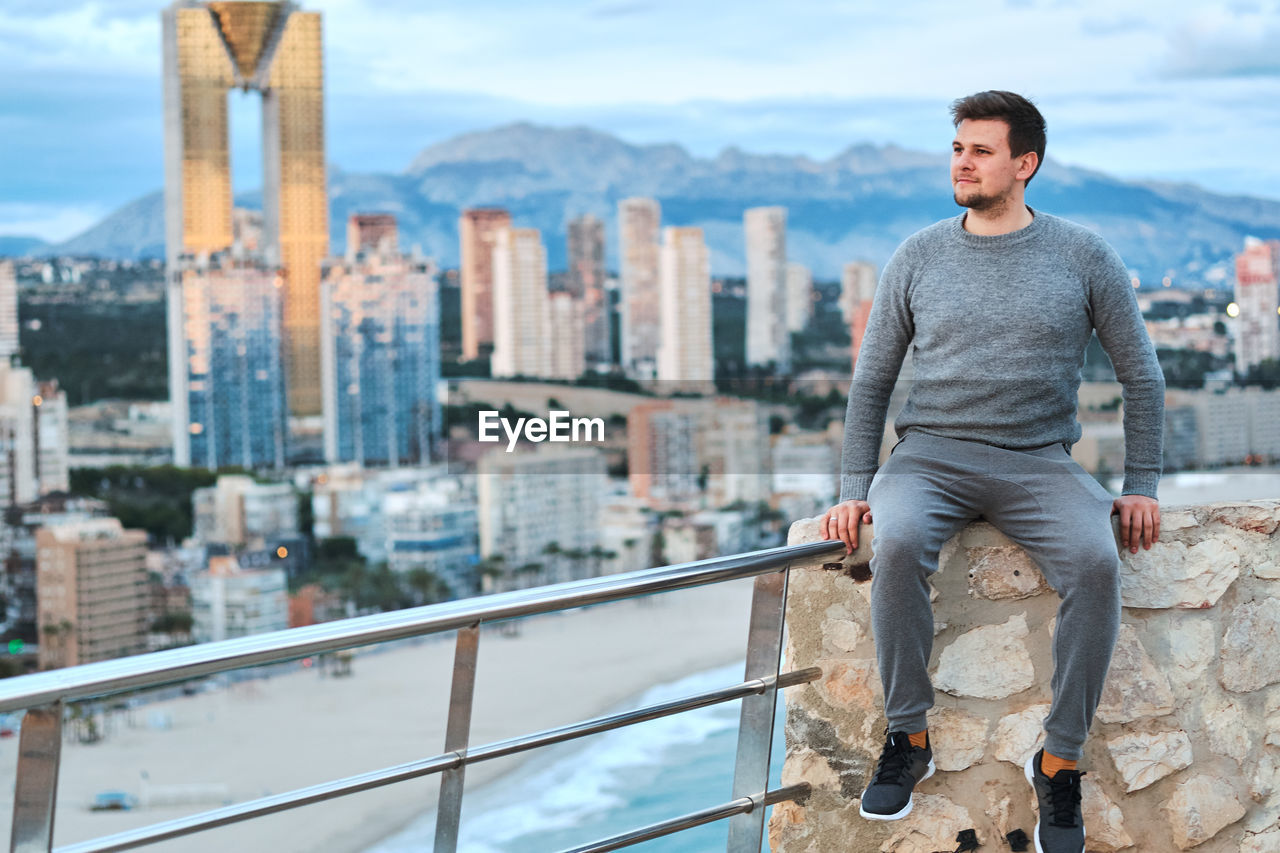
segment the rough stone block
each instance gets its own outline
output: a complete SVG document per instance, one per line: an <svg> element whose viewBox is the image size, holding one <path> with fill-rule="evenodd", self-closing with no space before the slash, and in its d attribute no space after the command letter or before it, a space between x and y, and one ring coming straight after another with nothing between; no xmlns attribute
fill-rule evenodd
<svg viewBox="0 0 1280 853"><path fill-rule="evenodd" d="M974 597L992 600L1015 600L1028 598L1051 590L1039 569L1023 549L1013 545L975 548L967 548L969 568L969 594Z"/></svg>
<svg viewBox="0 0 1280 853"><path fill-rule="evenodd" d="M1016 614L1002 624L981 626L964 633L942 651L933 680L935 688L951 694L987 699L1002 699L1027 689L1035 682L1034 667L1023 639L1029 634L1025 614Z"/></svg>
<svg viewBox="0 0 1280 853"><path fill-rule="evenodd" d="M953 709L936 707L929 713L929 731L937 769L950 772L961 771L981 761L986 751L988 725L987 720L976 715Z"/></svg>
<svg viewBox="0 0 1280 853"><path fill-rule="evenodd" d="M916 793L912 814L893 825L894 831L890 838L879 848L882 853L932 853L944 849L954 849L956 836L961 830L974 827L974 823L967 809L955 803L943 795Z"/></svg>
<svg viewBox="0 0 1280 853"><path fill-rule="evenodd" d="M1276 652L1280 638L1280 598L1267 598L1262 600L1246 602L1236 608L1222 641L1220 679L1223 686L1233 692L1250 692L1280 681L1280 655Z"/></svg>
<svg viewBox="0 0 1280 853"><path fill-rule="evenodd" d="M1113 853L1132 848L1135 842L1125 830L1124 817L1121 809L1105 792L1099 785L1086 776L1082 781L1082 796L1081 807L1087 832L1088 848L1091 853Z"/></svg>
<svg viewBox="0 0 1280 853"><path fill-rule="evenodd" d="M1153 662L1143 646L1133 625L1122 624L1096 717L1104 723L1124 723L1147 717L1158 717L1173 712L1174 699L1168 678Z"/></svg>
<svg viewBox="0 0 1280 853"><path fill-rule="evenodd" d="M1027 760L1037 751L1043 738L1043 723L1049 712L1051 706L1047 703L1041 703L1001 718L992 737L995 747L995 757L999 760L1009 762L1021 769Z"/></svg>
<svg viewBox="0 0 1280 853"><path fill-rule="evenodd" d="M1112 758L1129 792L1140 790L1173 773L1190 766L1193 760L1192 744L1184 731L1170 731L1157 733L1128 733L1113 738L1106 742Z"/></svg>
<svg viewBox="0 0 1280 853"><path fill-rule="evenodd" d="M1200 609L1214 606L1240 574L1240 554L1226 542L1214 539L1207 539L1189 547L1179 541L1166 541L1163 537L1148 550L1141 550L1136 554L1125 554L1121 562L1122 603L1127 607L1160 609L1167 608Z"/></svg>
<svg viewBox="0 0 1280 853"><path fill-rule="evenodd" d="M1213 838L1220 831L1245 816L1246 808L1237 796L1231 784L1221 778L1206 774L1199 774L1180 783L1163 808L1172 831L1175 844L1182 850L1187 850Z"/></svg>

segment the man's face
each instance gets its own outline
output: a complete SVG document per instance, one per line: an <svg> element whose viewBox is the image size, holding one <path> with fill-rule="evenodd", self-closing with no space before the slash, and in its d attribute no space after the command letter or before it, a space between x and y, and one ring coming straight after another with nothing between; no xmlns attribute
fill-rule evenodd
<svg viewBox="0 0 1280 853"><path fill-rule="evenodd" d="M998 119L966 119L959 124L954 142L950 170L956 204L976 210L995 210L1008 204L1018 184L1031 176L1036 160L1034 153L1013 158L1008 140L1008 123Z"/></svg>

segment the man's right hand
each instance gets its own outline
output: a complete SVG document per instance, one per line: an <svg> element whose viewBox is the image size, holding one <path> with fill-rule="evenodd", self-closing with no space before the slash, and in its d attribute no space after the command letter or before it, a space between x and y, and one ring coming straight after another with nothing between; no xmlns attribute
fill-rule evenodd
<svg viewBox="0 0 1280 853"><path fill-rule="evenodd" d="M848 500L840 503L830 509L821 517L820 528L824 540L839 539L846 543L847 554L852 554L858 547L859 524L869 524L872 520L869 504L861 500Z"/></svg>

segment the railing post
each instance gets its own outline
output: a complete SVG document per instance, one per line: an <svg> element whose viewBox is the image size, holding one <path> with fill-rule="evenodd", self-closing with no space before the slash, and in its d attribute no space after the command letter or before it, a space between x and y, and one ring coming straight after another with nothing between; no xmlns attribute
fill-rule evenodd
<svg viewBox="0 0 1280 853"><path fill-rule="evenodd" d="M765 805L777 694L776 681L779 671L783 633L788 567L779 572L757 576L754 585L744 680L766 679L770 685L762 694L745 697L742 702L732 798L748 797L755 803L751 811L730 817L727 850L731 853L759 853L763 841Z"/></svg>
<svg viewBox="0 0 1280 853"><path fill-rule="evenodd" d="M465 757L468 748L474 693L479 635L479 624L458 629L445 743L445 752L457 752ZM457 846L465 776L465 762L457 767L443 772L437 813L434 853L454 853Z"/></svg>
<svg viewBox="0 0 1280 853"><path fill-rule="evenodd" d="M22 719L11 831L11 853L47 853L51 850L62 732L63 703L59 701L50 705L28 709Z"/></svg>

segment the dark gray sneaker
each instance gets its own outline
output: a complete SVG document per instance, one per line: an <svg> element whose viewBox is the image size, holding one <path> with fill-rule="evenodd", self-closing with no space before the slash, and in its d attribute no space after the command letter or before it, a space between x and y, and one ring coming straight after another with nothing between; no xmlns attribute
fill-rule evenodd
<svg viewBox="0 0 1280 853"><path fill-rule="evenodd" d="M872 781L862 796L860 807L860 816L871 820L890 821L904 818L913 810L912 791L917 784L932 776L936 770L930 744L923 749L912 746L906 732L892 732L888 735Z"/></svg>
<svg viewBox="0 0 1280 853"><path fill-rule="evenodd" d="M1039 804L1039 818L1033 835L1036 853L1084 853L1085 832L1081 808L1081 778L1085 773L1078 771L1059 771L1051 780L1041 769L1042 749L1027 761L1024 769L1027 780L1033 785Z"/></svg>

